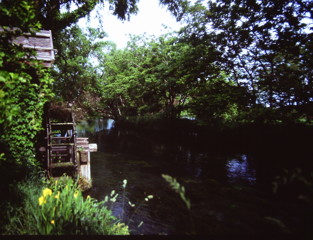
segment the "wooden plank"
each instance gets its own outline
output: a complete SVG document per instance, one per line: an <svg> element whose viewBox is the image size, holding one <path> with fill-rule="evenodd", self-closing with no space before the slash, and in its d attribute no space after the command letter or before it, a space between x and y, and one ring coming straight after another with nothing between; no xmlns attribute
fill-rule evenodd
<svg viewBox="0 0 313 240"><path fill-rule="evenodd" d="M29 45L23 45L23 47L28 48L33 48L38 50L49 51L53 51L51 50L55 51L49 47L41 47Z"/></svg>
<svg viewBox="0 0 313 240"><path fill-rule="evenodd" d="M75 139L79 142L88 142L88 138L77 138Z"/></svg>
<svg viewBox="0 0 313 240"><path fill-rule="evenodd" d="M73 137L51 137L52 140L68 140L72 138Z"/></svg>
<svg viewBox="0 0 313 240"><path fill-rule="evenodd" d="M62 150L62 149L66 150L69 148L66 146L62 146L64 145L59 146L55 145L57 146L51 146L51 150L55 151L56 150Z"/></svg>
<svg viewBox="0 0 313 240"><path fill-rule="evenodd" d="M51 35L51 30L40 30L40 32L37 32L36 31L35 36L40 37L49 37L50 39ZM24 33L24 35L29 36L34 36L33 34L29 33Z"/></svg>
<svg viewBox="0 0 313 240"><path fill-rule="evenodd" d="M72 143L51 143L47 146L51 147L60 146L73 146L76 144Z"/></svg>
<svg viewBox="0 0 313 240"><path fill-rule="evenodd" d="M62 163L54 163L50 165L50 168L58 168L71 167L75 167L75 165L71 162L64 162Z"/></svg>
<svg viewBox="0 0 313 240"><path fill-rule="evenodd" d="M76 123L68 122L63 123L59 122L53 122L52 121L51 126L58 126L69 125L73 125Z"/></svg>
<svg viewBox="0 0 313 240"><path fill-rule="evenodd" d="M35 36L20 36L18 37L12 42L23 45L23 47L28 47L32 48L37 49L37 47L41 48L43 47L48 48L51 50L53 50L53 46L51 46L50 38L39 38Z"/></svg>
<svg viewBox="0 0 313 240"><path fill-rule="evenodd" d="M77 144L77 146L87 146L90 144L87 142L76 142Z"/></svg>
<svg viewBox="0 0 313 240"><path fill-rule="evenodd" d="M92 152L97 152L97 144L93 143L91 144L89 144L89 151Z"/></svg>

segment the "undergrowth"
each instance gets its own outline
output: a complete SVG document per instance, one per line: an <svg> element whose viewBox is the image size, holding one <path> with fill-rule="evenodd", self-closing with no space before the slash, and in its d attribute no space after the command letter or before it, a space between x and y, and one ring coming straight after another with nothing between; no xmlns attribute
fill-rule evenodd
<svg viewBox="0 0 313 240"><path fill-rule="evenodd" d="M43 181L39 184L34 184L34 180L29 180L23 183L19 183L17 187L23 200L22 205L17 208L12 206L8 206L7 211L9 221L4 227L4 234L9 235L100 235L129 235L128 226L120 222L105 205L105 201L99 202L89 196L85 199L76 182L72 179L68 177L63 177L55 181Z"/></svg>

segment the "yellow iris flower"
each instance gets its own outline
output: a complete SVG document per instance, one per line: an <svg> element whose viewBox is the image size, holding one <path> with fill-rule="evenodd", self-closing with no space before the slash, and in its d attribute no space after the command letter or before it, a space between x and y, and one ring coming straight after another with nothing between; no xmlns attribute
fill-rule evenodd
<svg viewBox="0 0 313 240"><path fill-rule="evenodd" d="M59 199L60 195L60 191L58 191L56 195L54 197L57 199Z"/></svg>
<svg viewBox="0 0 313 240"><path fill-rule="evenodd" d="M52 195L52 190L48 188L45 188L42 192L43 197L50 196Z"/></svg>
<svg viewBox="0 0 313 240"><path fill-rule="evenodd" d="M42 197L39 197L38 201L40 206L46 203L46 201L45 197L41 196Z"/></svg>

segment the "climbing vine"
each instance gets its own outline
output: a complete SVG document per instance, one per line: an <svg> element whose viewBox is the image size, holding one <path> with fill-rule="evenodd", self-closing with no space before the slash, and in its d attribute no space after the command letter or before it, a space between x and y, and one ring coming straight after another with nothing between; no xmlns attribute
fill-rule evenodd
<svg viewBox="0 0 313 240"><path fill-rule="evenodd" d="M46 71L39 68L38 72L39 76L39 83L34 83L33 78L28 74L24 72L19 72L19 73L0 70L0 81L1 87L0 92L1 104L0 102L1 116L0 123L2 132L0 139L2 147L0 151L4 151L7 158L10 158L19 164L25 163L33 165L35 164L34 153L34 140L37 133L41 127L41 120L43 112L43 106L47 99L51 94L48 86L49 86L51 82Z"/></svg>
<svg viewBox="0 0 313 240"><path fill-rule="evenodd" d="M31 58L35 53L32 51L27 51L20 46L12 43L12 39L18 35L23 31L34 32L41 26L35 20L35 15L31 14L33 10L30 3L26 1L16 1L14 4L8 5L3 4L0 8L1 17L14 18L22 19L19 23L14 26L3 26L1 23L0 58L0 153L0 166L6 161L19 165L28 166L36 165L34 146L35 136L41 128L42 121L43 107L45 103L52 95L50 88L52 81L49 76L49 71L43 67L40 63ZM29 13L25 16L25 11Z"/></svg>

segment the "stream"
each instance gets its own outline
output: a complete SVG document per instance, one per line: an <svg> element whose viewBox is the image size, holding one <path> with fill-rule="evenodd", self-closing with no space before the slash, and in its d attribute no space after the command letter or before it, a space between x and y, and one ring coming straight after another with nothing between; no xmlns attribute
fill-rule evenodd
<svg viewBox="0 0 313 240"><path fill-rule="evenodd" d="M284 143L272 146L278 139L269 138L268 142L264 140L269 136L247 139L226 137L200 137L198 133L179 134L173 137L165 134L147 133L137 133L132 129L120 129L116 127L112 119L95 119L80 122L77 127L78 137L89 137L89 143L97 143L98 151L91 154L91 174L93 182L93 188L87 193L100 201L110 194L113 190L119 194L116 202L108 204L114 215L129 226L132 235L209 234L215 235L280 233L286 231L286 226L292 225L296 228L301 216L297 219L293 214L288 215L281 201L276 199L272 192L274 178L281 173L283 169L295 169L308 159L312 159L312 151L302 144L302 149L288 146ZM184 202L162 177L162 173L175 178L186 190L186 197L190 199L191 207L189 212ZM126 189L122 187L124 178L127 182ZM296 157L304 161L291 161ZM153 199L147 199L148 195L153 195Z"/></svg>

